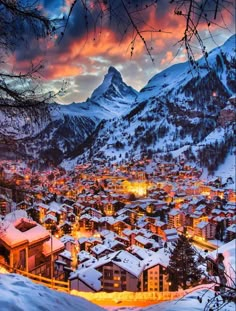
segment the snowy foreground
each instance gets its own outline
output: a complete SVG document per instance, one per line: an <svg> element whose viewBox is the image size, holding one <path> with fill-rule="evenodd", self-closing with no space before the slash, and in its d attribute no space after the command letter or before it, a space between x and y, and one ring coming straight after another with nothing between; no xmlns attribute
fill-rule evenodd
<svg viewBox="0 0 236 311"><path fill-rule="evenodd" d="M119 307L111 307L105 308L106 310L111 311L167 311L203 311L205 306L206 306L208 299L212 299L214 297L215 293L215 292L210 290L204 289L200 290L196 290L191 293L188 294L182 298L171 301L161 303L150 306L145 308ZM229 303L221 309L219 310L224 311L235 311L235 304L233 303ZM198 297L202 297L202 302L200 303L198 299ZM218 309L213 309L216 310Z"/></svg>
<svg viewBox="0 0 236 311"><path fill-rule="evenodd" d="M16 274L7 274L4 268L0 268L0 310L3 311L82 311L104 311L104 309L80 297L62 293L51 290L46 287L32 283L29 279ZM201 288L198 287L192 290L186 295L179 299L174 300L151 305L147 307L126 307L124 304L111 307L108 306L103 308L109 311L136 311L140 310L144 311L202 311L207 303L208 300L214 298L215 292L210 289L206 289L202 284ZM222 253L226 257L224 261L227 275L231 275L231 280L235 280L235 239L233 241L221 246L215 251L209 254L212 258L216 257L217 253ZM235 303L230 303L219 309L222 311L235 311ZM199 302L198 297L202 297L202 303ZM212 287L212 285L206 285L207 288ZM230 281L229 279L227 284L232 285Z"/></svg>
<svg viewBox="0 0 236 311"><path fill-rule="evenodd" d="M46 287L32 283L31 281L24 277L14 274L0 274L0 311L42 311L66 311L104 311L104 309L82 298L58 292L51 290ZM111 311L136 311L140 310L151 311L199 311L203 311L208 299L214 297L214 291L202 289L200 290L196 290L179 299L154 305L144 308L119 306L115 307L105 307L106 310ZM224 311L235 311L235 303L231 303L220 310ZM196 297L202 297L202 302L200 303Z"/></svg>
<svg viewBox="0 0 236 311"><path fill-rule="evenodd" d="M32 283L31 281L24 277L14 274L0 274L0 310L3 311L73 311L104 311L104 309L85 300L85 299L62 293L51 290L46 287Z"/></svg>
<svg viewBox="0 0 236 311"><path fill-rule="evenodd" d="M204 289L206 290L198 290L191 293L180 299L171 301L169 302L164 302L157 305L151 306L143 309L143 310L148 311L191 311L202 311L207 303L208 299L212 299L214 297L215 293L215 292L210 290ZM225 311L235 311L235 304L233 303L229 303L220 310ZM202 302L200 303L197 297L202 297Z"/></svg>

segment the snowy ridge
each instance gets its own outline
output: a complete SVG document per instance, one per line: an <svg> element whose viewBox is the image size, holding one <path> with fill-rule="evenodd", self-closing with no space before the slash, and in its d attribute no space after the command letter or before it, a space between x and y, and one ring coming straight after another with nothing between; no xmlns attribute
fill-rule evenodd
<svg viewBox="0 0 236 311"><path fill-rule="evenodd" d="M141 90L138 99L139 102L154 96L170 95L175 96L179 99L184 98L180 95L178 95L178 90L190 82L197 74L199 79L205 78L209 71L205 59L201 58L198 62L198 70L195 72L190 66L189 62L179 63L181 64L176 64L159 73L149 80L148 84ZM235 63L236 41L236 35L233 35L226 41L224 45L216 48L210 52L207 59L209 67L214 70L215 70L221 81L223 85L229 93L229 96L233 94L236 91L228 85L229 79L235 79L235 73L233 69L229 70L228 65ZM186 99L192 99L191 95L190 97L186 96Z"/></svg>

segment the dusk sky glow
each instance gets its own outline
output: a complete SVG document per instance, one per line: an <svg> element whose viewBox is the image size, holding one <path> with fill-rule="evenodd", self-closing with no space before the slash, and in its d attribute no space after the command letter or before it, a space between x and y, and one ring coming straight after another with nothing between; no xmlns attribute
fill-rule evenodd
<svg viewBox="0 0 236 311"><path fill-rule="evenodd" d="M162 29L161 33L145 34L145 38L149 47L153 47L151 51L154 60L153 64L150 59L141 40L136 41L132 58L130 56L133 33L128 31L125 36L121 35L124 31L124 26L104 19L102 27L98 26L95 31L91 21L96 15L96 9L90 4L92 14L89 15L87 28L81 6L82 2L78 1L74 8L64 35L60 43L54 37L46 40L31 40L27 48L19 46L8 62L17 70L24 71L31 61L36 62L43 60L44 66L42 73L43 80L47 88L55 90L61 87L63 81L68 81L68 86L66 94L63 98L58 98L59 102L68 103L85 101L102 81L104 76L107 72L109 66L113 66L120 71L125 82L138 90L145 86L149 79L155 74L175 63L185 61L186 57L185 49L181 50L176 54L180 46L176 43L183 37L185 20L174 14L174 6L169 5L169 1L159 1L156 7L152 7L140 13L141 29ZM235 18L226 10L221 13L217 26L212 23L210 30L214 40L210 36L207 25L202 24L200 30L208 51L222 43L235 32ZM41 4L47 15L53 18L62 16L68 10L71 0L62 1L56 0L40 0ZM195 53L201 55L201 50L196 46Z"/></svg>

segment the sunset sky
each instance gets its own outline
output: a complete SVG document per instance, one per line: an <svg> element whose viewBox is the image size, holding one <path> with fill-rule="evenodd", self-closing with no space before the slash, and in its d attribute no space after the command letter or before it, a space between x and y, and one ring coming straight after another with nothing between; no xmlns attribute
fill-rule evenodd
<svg viewBox="0 0 236 311"><path fill-rule="evenodd" d="M186 54L184 49L179 50L177 57L176 53L180 46L176 44L183 36L185 21L183 17L174 14L175 5L170 5L168 0L159 0L157 4L135 15L135 19L140 30L161 29L161 32L153 33L144 33L145 39L151 49L154 64L150 59L141 40L138 38L134 46L132 59L131 52L133 33L129 28L125 32L128 19L124 11L118 6L111 20L105 16L102 20L102 28L98 17L97 28L94 30L94 21L98 15L99 8L93 5L93 1L87 1L90 5L90 11L87 17L88 22L87 27L85 14L80 0L74 7L62 40L58 40L56 35L50 39L37 41L32 39L27 49L20 46L14 54L12 62L15 69L23 71L27 68L29 61L44 61L44 67L42 74L44 81L48 88L55 90L61 86L63 79L68 82L67 94L58 101L65 103L85 101L102 81L104 76L111 65L117 68L121 73L125 82L138 90L144 86L153 75L175 63L186 60ZM235 10L226 8L218 14L217 25L211 24L209 28L206 22L199 27L206 46L208 50L222 44L229 37L235 32L235 17L230 13ZM51 18L61 17L68 12L71 0L41 0L42 9ZM196 44L195 54L201 56L201 51ZM138 4L151 1L129 1ZM115 14L122 16L122 21L116 19ZM119 0L113 0L113 4L121 2ZM105 5L107 1L100 1L101 5ZM210 29L214 39L210 36L208 29Z"/></svg>

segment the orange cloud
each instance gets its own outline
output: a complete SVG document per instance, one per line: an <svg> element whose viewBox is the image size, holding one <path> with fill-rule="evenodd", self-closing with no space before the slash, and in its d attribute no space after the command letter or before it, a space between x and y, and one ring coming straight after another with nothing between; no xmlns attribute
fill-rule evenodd
<svg viewBox="0 0 236 311"><path fill-rule="evenodd" d="M170 63L173 59L174 57L172 52L171 51L167 51L164 58L161 60L161 65L164 65Z"/></svg>
<svg viewBox="0 0 236 311"><path fill-rule="evenodd" d="M76 58L81 56L85 56L89 57L93 56L106 55L107 57L112 56L118 56L122 59L126 59L130 57L130 44L133 38L132 39L131 35L125 37L119 44L116 34L110 30L105 28L102 33L97 36L92 40L92 33L88 34L88 40L84 39L75 41L72 42L69 48L69 53L71 58ZM144 50L143 43L138 38L135 43L134 50L134 55L136 56L142 54Z"/></svg>
<svg viewBox="0 0 236 311"><path fill-rule="evenodd" d="M48 79L55 79L65 77L71 77L76 76L82 73L83 72L83 68L81 67L71 65L59 64L52 64L45 68L46 70L46 72L45 77Z"/></svg>

